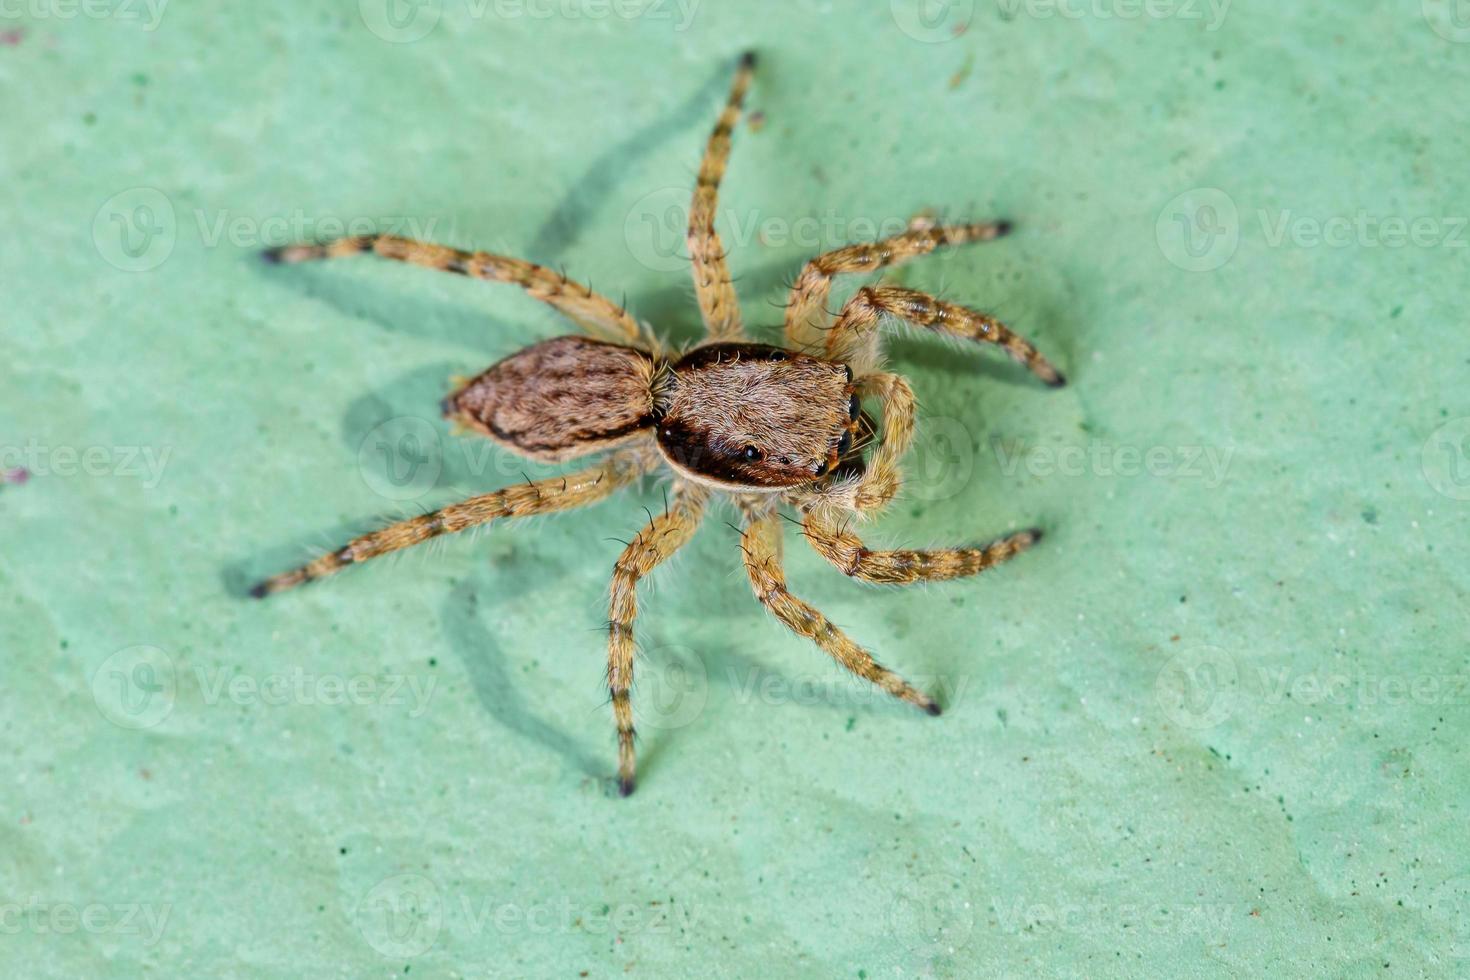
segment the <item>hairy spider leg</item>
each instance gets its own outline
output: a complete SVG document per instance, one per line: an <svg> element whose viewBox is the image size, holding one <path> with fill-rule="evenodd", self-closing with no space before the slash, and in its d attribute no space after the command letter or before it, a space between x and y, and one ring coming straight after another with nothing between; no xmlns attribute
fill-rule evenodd
<svg viewBox="0 0 1470 980"><path fill-rule="evenodd" d="M676 481L667 510L654 516L625 549L615 564L610 587L608 664L607 679L618 736L618 779L620 792L624 797L633 793L636 783L635 728L630 696L633 674L635 648L633 626L637 613L637 586L640 580L670 557L690 539L699 525L709 493L706 489L684 481Z"/></svg>
<svg viewBox="0 0 1470 980"><path fill-rule="evenodd" d="M939 715L942 709L934 700L911 685L899 675L883 666L839 629L823 614L791 593L787 587L782 564L780 515L772 511L765 513L748 513L741 540L744 562L755 597L778 620L794 632L811 640L844 668L896 697L908 702L932 715Z"/></svg>
<svg viewBox="0 0 1470 980"><path fill-rule="evenodd" d="M737 340L744 336L741 313L720 237L714 226L720 181L725 172L731 148L731 135L740 115L756 62L755 53L747 52L742 58L731 88L727 103L709 138L698 176L690 208L687 238L697 298L708 337L715 341Z"/></svg>
<svg viewBox="0 0 1470 980"><path fill-rule="evenodd" d="M356 538L336 551L327 553L298 568L263 580L250 591L259 599L333 574L344 568L448 534L472 528L501 518L522 517L576 508L601 500L634 480L648 468L647 457L630 453L617 453L606 458L601 464L578 472L519 484L453 504L434 512L397 523Z"/></svg>
<svg viewBox="0 0 1470 980"><path fill-rule="evenodd" d="M847 361L859 356L875 361L878 327L886 315L936 332L978 342L997 345L1048 385L1058 387L1065 385L1065 378L1030 342L990 315L941 300L927 293L900 287L861 287L846 304L827 334L826 353L829 358Z"/></svg>
<svg viewBox="0 0 1470 980"><path fill-rule="evenodd" d="M294 244L268 250L262 254L268 262L286 264L367 254L489 281L518 285L532 297L546 303L591 334L606 340L648 348L652 343L627 310L584 285L540 265L520 259L481 251L471 252L397 236L376 234L339 239L321 244Z"/></svg>
<svg viewBox="0 0 1470 980"><path fill-rule="evenodd" d="M938 225L915 221L907 232L875 242L855 244L824 253L808 262L792 287L785 314L785 333L788 346L808 352L821 350L830 315L826 307L834 277L847 273L870 273L927 254L941 247L996 239L1009 233L1012 224L1006 221L952 225Z"/></svg>

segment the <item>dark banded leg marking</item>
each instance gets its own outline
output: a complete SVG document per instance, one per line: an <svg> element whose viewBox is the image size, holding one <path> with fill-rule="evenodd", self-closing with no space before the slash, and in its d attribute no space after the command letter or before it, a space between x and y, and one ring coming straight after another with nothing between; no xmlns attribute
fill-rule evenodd
<svg viewBox="0 0 1470 980"><path fill-rule="evenodd" d="M920 551L907 549L876 551L868 549L858 537L831 518L809 513L803 519L803 532L806 539L821 556L846 574L863 581L882 584L906 584L915 582L947 580L976 574L1019 555L1042 538L1041 529L1031 529L1012 535L983 547L962 547Z"/></svg>
<svg viewBox="0 0 1470 980"><path fill-rule="evenodd" d="M741 539L745 565L756 599L773 615L794 632L811 640L843 667L889 693L933 715L941 714L940 706L897 674L878 663L869 653L850 639L818 610L792 595L787 588L781 559L780 516L772 513L747 522Z"/></svg>
<svg viewBox="0 0 1470 980"><path fill-rule="evenodd" d="M517 285L538 301L546 303L595 336L621 343L645 344L639 324L623 307L596 293L588 287L535 263L487 252L470 252L390 235L369 235L341 239L321 244L297 244L271 249L262 254L267 262L288 264L367 254L483 280Z"/></svg>
<svg viewBox="0 0 1470 980"><path fill-rule="evenodd" d="M881 286L862 288L850 299L829 331L826 340L826 356L843 359L852 355L859 344L875 342L876 330L885 315L942 333L978 342L996 345L1048 385L1058 388L1066 383L1064 377L1028 340L1015 333L994 317L965 307L943 301L927 293L901 287Z"/></svg>
<svg viewBox="0 0 1470 980"><path fill-rule="evenodd" d="M637 613L637 586L639 581L686 543L699 525L708 495L704 489L688 484L676 484L666 511L654 516L626 548L615 564L611 583L608 627L609 651L607 679L618 737L618 781L620 794L626 796L634 792L636 777L635 728L630 696L633 674L635 648L633 626Z"/></svg>
<svg viewBox="0 0 1470 980"><path fill-rule="evenodd" d="M833 280L838 275L848 273L870 273L931 252L941 247L996 239L1009 233L1012 224L1003 221L943 226L914 222L908 232L876 242L851 245L820 255L808 262L791 290L785 317L787 345L800 350L820 349L829 318L827 307Z"/></svg>
<svg viewBox="0 0 1470 980"><path fill-rule="evenodd" d="M357 538L335 552L327 553L299 568L266 579L250 590L253 597L262 598L333 574L349 566L424 542L441 535L453 533L500 519L565 510L588 504L607 496L636 478L643 468L629 456L614 456L595 468L531 483L523 483L448 506L438 511L395 524Z"/></svg>
<svg viewBox="0 0 1470 980"><path fill-rule="evenodd" d="M697 297L708 336L715 340L733 340L743 336L742 318L721 239L714 228L719 186L727 166L731 148L731 135L741 113L744 99L752 77L756 59L752 51L742 57L725 107L709 139L699 172L690 210L687 238Z"/></svg>

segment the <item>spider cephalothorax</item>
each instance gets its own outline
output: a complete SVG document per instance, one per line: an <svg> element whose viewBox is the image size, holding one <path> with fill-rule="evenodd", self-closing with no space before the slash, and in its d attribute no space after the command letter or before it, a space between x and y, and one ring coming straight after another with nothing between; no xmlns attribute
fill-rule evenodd
<svg viewBox="0 0 1470 980"><path fill-rule="evenodd" d="M723 489L748 492L779 490L810 484L831 472L851 447L860 409L851 371L846 365L768 345L719 343L698 347L675 363L656 423L658 446L667 462L685 476Z"/></svg>
<svg viewBox="0 0 1470 980"><path fill-rule="evenodd" d="M618 732L620 789L626 796L634 787L634 729L631 702L637 583L690 539L712 494L728 495L742 514L741 551L754 594L780 622L814 642L847 669L932 714L941 713L936 702L881 665L815 609L788 592L781 562L781 507L796 509L805 539L828 561L858 580L892 584L949 579L976 573L1015 556L1040 538L1040 530L1026 530L986 545L927 550L871 550L851 531L849 517L875 515L892 502L902 485L899 462L911 443L916 406L903 377L879 370L878 329L887 318L1000 347L1051 386L1064 379L1032 345L992 317L914 290L891 286L864 286L832 317L825 309L835 275L875 271L948 245L996 239L1010 231L1009 221L943 226L916 219L906 232L883 241L840 248L811 260L796 280L786 309L784 346L756 343L747 338L713 218L718 187L755 59L747 54L705 153L690 212L688 247L707 340L683 354L670 353L619 305L541 266L499 254L471 252L389 236L368 236L271 250L265 258L284 263L367 253L486 280L514 283L568 317L593 336L559 337L530 345L463 384L442 403L446 417L524 456L554 463L599 454L599 462L566 475L512 485L367 534L290 572L264 580L251 594L269 595L423 541L497 520L583 507L661 468L674 477L669 504L630 542L614 565L608 623L608 683ZM881 427L864 409L864 401L881 409Z"/></svg>

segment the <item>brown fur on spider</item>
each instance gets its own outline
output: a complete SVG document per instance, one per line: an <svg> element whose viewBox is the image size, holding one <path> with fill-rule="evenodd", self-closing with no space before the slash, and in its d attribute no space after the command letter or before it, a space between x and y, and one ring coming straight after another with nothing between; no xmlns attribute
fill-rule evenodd
<svg viewBox="0 0 1470 980"><path fill-rule="evenodd" d="M589 336L560 337L532 345L490 367L444 400L446 416L533 460L562 461L598 454L599 462L578 471L485 494L363 536L301 567L261 582L251 594L263 597L426 540L506 518L566 510L598 501L655 469L673 472L670 505L639 532L614 564L610 598L608 682L619 744L618 786L626 796L635 782L634 724L631 704L637 583L690 539L714 493L731 496L743 517L742 552L755 597L784 625L810 639L847 669L931 714L941 713L935 701L877 662L818 611L788 591L781 563L781 504L797 509L804 537L818 553L851 577L874 583L907 583L967 577L1013 557L1040 539L1040 530L1028 530L984 546L928 550L870 550L849 528L850 518L876 515L896 497L901 481L899 462L912 440L916 405L907 381L881 369L878 328L891 319L1001 348L1050 386L1064 379L1032 345L990 316L909 289L863 286L834 319L825 309L835 275L873 272L948 245L993 240L1010 230L1007 222L943 225L917 221L895 238L837 249L809 261L795 283L785 313L785 347L754 343L746 335L714 219L717 191L755 59L746 54L702 162L690 212L688 244L707 340L682 355L669 352L621 306L554 272L518 259L382 235L271 250L266 259L285 263L366 253L491 281L514 283L577 323ZM862 404L881 407L882 437Z"/></svg>

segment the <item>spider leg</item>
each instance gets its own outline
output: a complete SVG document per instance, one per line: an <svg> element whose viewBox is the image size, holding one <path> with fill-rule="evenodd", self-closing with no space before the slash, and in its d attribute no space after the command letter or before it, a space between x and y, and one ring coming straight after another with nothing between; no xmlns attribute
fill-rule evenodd
<svg viewBox="0 0 1470 980"><path fill-rule="evenodd" d="M787 587L781 561L781 532L779 515L773 511L761 516L748 516L742 538L745 565L755 596L770 613L794 632L810 639L844 668L893 695L918 707L932 715L941 714L940 706L897 674L881 665L865 650L856 644L815 608L792 595Z"/></svg>
<svg viewBox="0 0 1470 980"><path fill-rule="evenodd" d="M687 238L697 296L707 334L711 340L735 340L743 336L742 318L721 240L714 226L719 184L725 172L731 148L731 134L740 114L756 61L754 52L747 52L741 59L726 105L707 143L690 209Z"/></svg>
<svg viewBox="0 0 1470 980"><path fill-rule="evenodd" d="M532 262L487 252L471 252L395 236L374 234L340 239L320 244L295 244L267 250L262 256L271 263L295 263L328 258L340 258L369 253L414 265L433 268L488 281L512 283L524 289L531 297L546 303L591 334L610 341L644 347L650 344L636 320L621 306L581 284Z"/></svg>
<svg viewBox="0 0 1470 980"><path fill-rule="evenodd" d="M973 575L1015 557L1041 539L1043 533L1037 528L1012 535L983 547L959 547L925 551L905 549L882 551L870 551L858 537L840 523L832 513L813 510L805 513L802 525L805 538L822 557L849 576L868 582L883 584L907 584L915 582L945 580Z"/></svg>
<svg viewBox="0 0 1470 980"><path fill-rule="evenodd" d="M571 509L593 503L633 481L647 469L646 457L629 453L611 455L598 466L573 473L520 484L469 499L356 538L338 550L323 555L305 565L264 580L253 588L251 594L259 599L335 573L351 565L427 541L432 538L478 526L500 518L520 517Z"/></svg>
<svg viewBox="0 0 1470 980"><path fill-rule="evenodd" d="M623 552L614 567L610 590L608 683L618 735L619 756L618 775L620 792L625 797L635 789L635 732L630 693L633 676L634 642L633 623L637 613L637 583L686 543L700 524L708 494L704 489L687 483L676 483L673 499L663 513L655 514Z"/></svg>
<svg viewBox="0 0 1470 980"><path fill-rule="evenodd" d="M880 372L861 376L857 381L858 392L862 397L875 399L882 404L882 432L875 440L876 446L861 473L854 478L833 480L786 496L790 502L799 506L816 505L832 509L855 511L861 515L876 513L886 507L896 496L902 484L902 473L899 462L910 446L914 435L916 411L913 393L907 381L900 375Z"/></svg>
<svg viewBox="0 0 1470 980"><path fill-rule="evenodd" d="M940 247L995 239L1006 235L1012 227L1008 221L943 226L915 220L907 232L876 242L850 245L820 255L807 263L791 290L785 317L785 330L787 345L796 349L810 351L821 347L823 333L829 323L826 308L833 280L838 274L873 272L931 252Z"/></svg>
<svg viewBox="0 0 1470 980"><path fill-rule="evenodd" d="M1048 385L1060 388L1066 380L1030 342L1012 331L992 316L940 300L929 294L901 287L862 287L848 302L827 334L826 351L829 358L848 361L867 344L870 352L877 342L877 328L885 315L941 333L979 342L997 345Z"/></svg>

